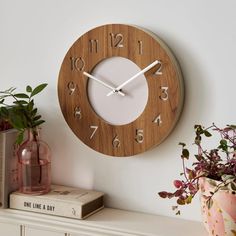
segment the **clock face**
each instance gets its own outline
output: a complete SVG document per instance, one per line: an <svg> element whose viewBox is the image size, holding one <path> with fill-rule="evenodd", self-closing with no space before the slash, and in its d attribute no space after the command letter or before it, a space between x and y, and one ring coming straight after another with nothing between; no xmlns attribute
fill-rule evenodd
<svg viewBox="0 0 236 236"><path fill-rule="evenodd" d="M173 55L164 43L154 34L133 26L117 24L111 24L98 27L89 31L80 37L71 47L64 58L59 75L58 86L58 93L60 105L64 116L69 126L82 142L98 152L112 156L132 156L143 152L159 144L170 134L178 120L183 106L183 80L179 66Z"/></svg>
<svg viewBox="0 0 236 236"><path fill-rule="evenodd" d="M109 123L115 125L122 125L130 123L140 116L146 106L148 98L148 87L147 82L145 77L142 73L133 83L130 83L125 86L123 90L126 96L121 96L118 94L113 94L116 96L105 96L111 91L108 87L103 86L95 81L90 79L88 83L88 97L91 105L94 110L97 114L99 116ZM112 57L104 60L96 66L92 73L96 78L99 78L115 87L116 84L119 85L123 83L141 70L136 64L129 60L125 58L121 57Z"/></svg>

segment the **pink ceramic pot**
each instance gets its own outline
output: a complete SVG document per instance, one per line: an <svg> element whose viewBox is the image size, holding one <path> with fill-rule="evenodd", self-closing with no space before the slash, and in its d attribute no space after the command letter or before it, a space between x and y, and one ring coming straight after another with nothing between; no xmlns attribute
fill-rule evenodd
<svg viewBox="0 0 236 236"><path fill-rule="evenodd" d="M214 187L212 184L212 180L217 184L221 183L219 181L215 181L208 178L200 178L200 192L201 208L203 219L204 224L206 228L210 235L215 236L236 236L236 196L233 191L227 190L221 190L216 193L213 197L213 204L209 210L206 204L206 197L210 195L210 191L214 191Z"/></svg>

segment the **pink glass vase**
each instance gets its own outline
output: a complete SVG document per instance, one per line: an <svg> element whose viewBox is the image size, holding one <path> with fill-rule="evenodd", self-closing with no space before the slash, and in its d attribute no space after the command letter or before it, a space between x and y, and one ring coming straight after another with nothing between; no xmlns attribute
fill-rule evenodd
<svg viewBox="0 0 236 236"><path fill-rule="evenodd" d="M51 179L51 154L49 146L45 142L40 139L39 135L38 130L27 129L27 139L19 147L17 151L18 160L19 164L19 192L27 194L33 194L37 195L44 194L50 191Z"/></svg>

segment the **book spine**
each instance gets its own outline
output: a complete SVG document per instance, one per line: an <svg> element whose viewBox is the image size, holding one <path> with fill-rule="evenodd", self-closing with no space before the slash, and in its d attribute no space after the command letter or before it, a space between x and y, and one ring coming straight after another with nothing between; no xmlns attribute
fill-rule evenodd
<svg viewBox="0 0 236 236"><path fill-rule="evenodd" d="M5 178L5 172L4 174L5 166L4 162L5 156L5 151L4 153L5 148L4 141L4 136L1 132L0 134L0 208L3 208L4 194L4 183L3 185Z"/></svg>
<svg viewBox="0 0 236 236"><path fill-rule="evenodd" d="M7 208L9 207L8 200L9 194L14 191L18 189L18 163L15 151L15 143L17 132L16 130L7 130L9 131L0 132L0 208Z"/></svg>
<svg viewBox="0 0 236 236"><path fill-rule="evenodd" d="M42 213L52 215L60 216L78 219L82 219L81 209L81 205L74 203L63 201L57 201L49 199L35 198L34 196L30 196L15 194L14 193L10 195L10 208L27 211L34 212Z"/></svg>

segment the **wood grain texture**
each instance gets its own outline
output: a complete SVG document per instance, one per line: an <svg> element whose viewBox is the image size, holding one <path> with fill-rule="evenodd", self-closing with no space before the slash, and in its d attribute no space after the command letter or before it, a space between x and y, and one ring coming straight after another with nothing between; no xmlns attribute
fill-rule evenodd
<svg viewBox="0 0 236 236"><path fill-rule="evenodd" d="M119 24L110 24L101 26L91 30L80 37L72 46L67 53L61 66L58 82L58 92L59 100L62 112L66 121L72 130L82 142L98 152L111 156L123 157L128 156L132 156L144 152L153 147L161 143L171 132L179 119L183 105L184 93L183 80L180 68L174 56L165 44L155 35L151 33L134 26ZM89 102L87 91L87 86L88 78L83 75L83 71L90 73L103 59L118 56L127 58L135 63L142 69L157 59L162 62L161 75L155 74L160 65L157 65L145 73L145 75L148 85L148 102L142 114L135 120L129 124L118 126L110 124L105 121L95 113ZM91 135L94 130L90 126L97 126L98 128L94 136L91 139ZM142 142L137 142L137 138L141 138ZM168 87L167 92L162 88ZM160 115L161 120L155 119ZM164 100L167 95L168 93L168 99ZM140 45L140 40L142 43L142 48ZM97 44L95 40L99 40Z"/></svg>

